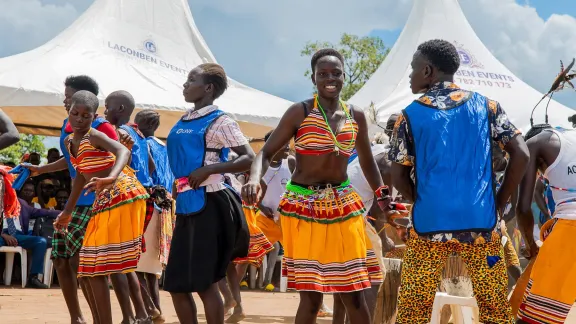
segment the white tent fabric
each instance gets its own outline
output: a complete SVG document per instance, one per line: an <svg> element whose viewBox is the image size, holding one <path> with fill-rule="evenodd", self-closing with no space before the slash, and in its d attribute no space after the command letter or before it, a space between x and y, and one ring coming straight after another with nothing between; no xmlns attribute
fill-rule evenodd
<svg viewBox="0 0 576 324"><path fill-rule="evenodd" d="M417 97L411 93L409 85L410 65L413 55L419 44L432 39L444 39L453 43L460 52L461 66L455 77L455 82L464 88L476 91L494 100L499 101L513 123L524 132L530 128L530 112L543 95L523 82L498 61L479 39L466 19L457 0L414 0L414 5L407 22L397 41L385 60L365 85L348 102L364 108L380 127L384 127L390 115L399 112ZM555 126L572 127L567 118L575 113L575 111L552 100L549 106L549 123ZM543 123L546 99L539 106L534 114L534 124ZM371 125L371 132L380 131L382 129ZM542 76L549 79L552 85L554 75ZM374 111L368 108L374 102ZM565 58L568 62L572 58Z"/></svg>
<svg viewBox="0 0 576 324"><path fill-rule="evenodd" d="M63 82L68 75L86 74L96 79L100 86L101 107L105 96L115 90L127 90L134 96L138 108L154 108L161 113L161 128L158 135L163 138L189 104L185 103L182 94L182 86L190 70L199 64L216 61L195 24L186 0L96 0L92 6L68 28L46 44L28 52L0 59L0 106L13 120L21 130L30 133L52 135L58 134L65 115L63 104ZM248 137L261 137L278 123L279 119L290 105L289 101L258 91L230 79L228 91L215 102L238 121Z"/></svg>

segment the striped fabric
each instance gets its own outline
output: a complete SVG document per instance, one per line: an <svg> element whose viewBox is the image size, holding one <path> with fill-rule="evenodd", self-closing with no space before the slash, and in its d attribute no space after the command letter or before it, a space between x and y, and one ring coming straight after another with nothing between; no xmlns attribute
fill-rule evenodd
<svg viewBox="0 0 576 324"><path fill-rule="evenodd" d="M250 240L248 254L246 258L236 258L233 263L240 264L248 263L259 268L265 255L273 249L273 245L264 234L257 224L257 212L256 208L243 205L243 211L247 222L250 235Z"/></svg>
<svg viewBox="0 0 576 324"><path fill-rule="evenodd" d="M534 324L560 324L565 323L565 320L571 309L572 305L562 303L546 297L536 295L531 292L533 281L534 280L530 279L523 301L518 312L518 318L527 323Z"/></svg>
<svg viewBox="0 0 576 324"><path fill-rule="evenodd" d="M337 133L336 138L343 147L350 147L346 150L339 149L334 142L328 125L319 109L315 106L301 124L296 134L295 143L295 149L298 154L315 155L327 154L336 151L345 156L349 157L353 154L354 148L355 136L358 131L358 124L352 119L351 121L344 115L345 121L341 130ZM348 107L342 107L347 111Z"/></svg>
<svg viewBox="0 0 576 324"><path fill-rule="evenodd" d="M288 278L288 288L300 291L314 291L322 293L343 293L363 290L371 287L371 281L381 284L383 277L373 251L369 252L363 216L364 208L361 199L349 184L321 189L308 189L289 183L278 208L281 218L284 251L283 274Z"/></svg>
<svg viewBox="0 0 576 324"><path fill-rule="evenodd" d="M73 137L73 133L68 136L67 141L67 147L70 154L70 160L75 169L80 173L91 173L101 171L109 168L113 166L115 162L115 156L110 152L97 149L90 143L90 133L92 129L90 129L82 138L76 155L75 157L71 150L71 145Z"/></svg>

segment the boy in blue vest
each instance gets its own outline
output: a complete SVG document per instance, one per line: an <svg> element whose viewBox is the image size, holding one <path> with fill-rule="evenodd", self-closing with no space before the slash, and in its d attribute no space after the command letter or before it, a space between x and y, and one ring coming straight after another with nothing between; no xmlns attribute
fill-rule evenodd
<svg viewBox="0 0 576 324"><path fill-rule="evenodd" d="M404 257L399 298L397 323L421 324L429 322L433 303L441 272L449 255L456 251L466 263L480 312L480 321L484 323L514 323L507 297L507 277L501 238L498 231L499 215L523 176L529 157L525 142L498 103L472 91L460 89L453 81L460 64L459 53L453 44L443 40L431 40L420 45L413 57L410 84L413 93L423 95L402 111L395 124L389 155L392 165L393 184L405 198L414 202L408 233L407 249ZM492 140L510 154L509 167L499 191L495 192L494 174L491 150ZM415 175L414 183L409 176L413 168Z"/></svg>
<svg viewBox="0 0 576 324"><path fill-rule="evenodd" d="M126 91L114 91L108 95L104 102L106 108L104 113L106 120L112 124L115 128L121 143L131 150L131 159L130 166L135 172L137 178L144 187L149 190L152 186L152 182L150 174L154 171L155 167L154 163L150 155L146 139L140 132L135 124L128 123L135 107L135 102L133 96ZM123 314L124 318L132 317L132 308L128 309L130 298L134 305L137 319L150 317L147 311L142 297L147 298L148 296L142 296L136 272L125 274L110 275L114 286L120 285L129 286L130 297L126 291L116 292L120 305L127 305L123 310ZM154 201L150 197L146 204L146 213L143 232L144 233L151 218L154 210ZM143 236L142 241L142 252L145 252L145 240Z"/></svg>

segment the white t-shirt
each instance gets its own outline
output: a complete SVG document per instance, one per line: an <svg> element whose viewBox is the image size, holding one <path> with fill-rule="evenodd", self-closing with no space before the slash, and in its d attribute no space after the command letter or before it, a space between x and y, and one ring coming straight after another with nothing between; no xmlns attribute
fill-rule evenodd
<svg viewBox="0 0 576 324"><path fill-rule="evenodd" d="M352 162L350 162L347 169L347 173L351 184L362 199L366 209L365 216L371 208L374 198L374 192L370 186L364 175L361 167L359 162L359 158L355 158ZM372 155L375 156L388 151L389 145L380 144L372 145Z"/></svg>

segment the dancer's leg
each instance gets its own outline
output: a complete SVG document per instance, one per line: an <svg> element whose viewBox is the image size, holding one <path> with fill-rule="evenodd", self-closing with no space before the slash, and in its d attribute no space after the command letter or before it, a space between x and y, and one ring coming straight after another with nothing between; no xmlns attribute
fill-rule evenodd
<svg viewBox="0 0 576 324"><path fill-rule="evenodd" d="M57 273L59 283L71 318L71 323L86 323L81 311L77 292L78 288L76 275L78 267L76 261L76 268L72 268L68 259L60 258L54 258L53 263ZM78 252L77 254L71 258L78 258Z"/></svg>
<svg viewBox="0 0 576 324"><path fill-rule="evenodd" d="M146 310L149 315L153 315L153 314L156 309L156 307L153 302L149 291L148 284L146 280L146 274L142 272L136 272L139 282L141 292Z"/></svg>
<svg viewBox="0 0 576 324"><path fill-rule="evenodd" d="M206 322L212 324L224 324L224 309L222 299L219 292L217 283L213 283L205 292L198 293L203 302L206 318Z"/></svg>
<svg viewBox="0 0 576 324"><path fill-rule="evenodd" d="M377 302L378 292L381 286L378 284L372 284L371 288L364 291L364 294L366 302L369 311L371 322L374 317Z"/></svg>
<svg viewBox="0 0 576 324"><path fill-rule="evenodd" d="M295 323L302 324L315 324L318 312L322 306L323 296L320 292L316 292L300 291L300 301L295 319Z"/></svg>
<svg viewBox="0 0 576 324"><path fill-rule="evenodd" d="M236 306L237 304L229 287L227 282L227 278L226 277L224 278L218 282L219 289L221 293L224 297L224 313L226 314Z"/></svg>
<svg viewBox="0 0 576 324"><path fill-rule="evenodd" d="M274 249L268 253L267 260L267 268L264 279L264 286L266 287L267 285L272 283L272 278L276 264L277 259L279 252L280 247L278 242L277 241L274 245Z"/></svg>
<svg viewBox="0 0 576 324"><path fill-rule="evenodd" d="M346 314L346 310L344 305L340 297L340 294L334 294L333 296L334 300L333 307L333 319L332 323L335 324L344 324L345 322Z"/></svg>
<svg viewBox="0 0 576 324"><path fill-rule="evenodd" d="M94 276L96 277L87 278L95 299L95 306L96 306L99 319L99 324L112 324L112 315L110 299L110 293L107 278L106 276Z"/></svg>
<svg viewBox="0 0 576 324"><path fill-rule="evenodd" d="M122 323L132 323L135 319L135 317L130 299L129 285L127 277L123 274L112 274L110 276L112 283L118 302L120 306L123 318Z"/></svg>
<svg viewBox="0 0 576 324"><path fill-rule="evenodd" d="M79 282L84 294L85 298L86 298L90 308L93 318L94 324L98 324L100 323L100 319L96 305L96 301L90 282L87 277L81 277L83 278L79 278Z"/></svg>
<svg viewBox="0 0 576 324"><path fill-rule="evenodd" d="M237 268L234 263L229 263L227 270L227 277L229 286L235 301L236 301L236 305L234 308L233 314L226 320L226 323L237 323L245 318L245 316L242 305L241 297L240 288L239 284L242 277L239 273L244 273L247 266L247 264L239 264ZM244 272L241 272L242 268L244 268Z"/></svg>
<svg viewBox="0 0 576 324"><path fill-rule="evenodd" d="M180 323L185 323L198 324L197 315L197 308L191 293L171 293L173 304L178 318Z"/></svg>
<svg viewBox="0 0 576 324"><path fill-rule="evenodd" d="M140 285L138 278L135 272L131 272L124 274L127 278L130 295L130 299L131 299L135 309L136 315L136 320L145 320L149 318L148 314L145 307L141 292Z"/></svg>
<svg viewBox="0 0 576 324"><path fill-rule="evenodd" d="M161 312L160 302L159 287L159 283L158 278L155 274L147 273L146 276L146 280L148 285L147 287L153 302L156 308Z"/></svg>
<svg viewBox="0 0 576 324"><path fill-rule="evenodd" d="M343 303L346 308L346 312L349 319L350 319L350 323L357 324L371 324L370 313L367 306L365 296L365 291L355 291L357 292L345 293L340 294L340 297Z"/></svg>

